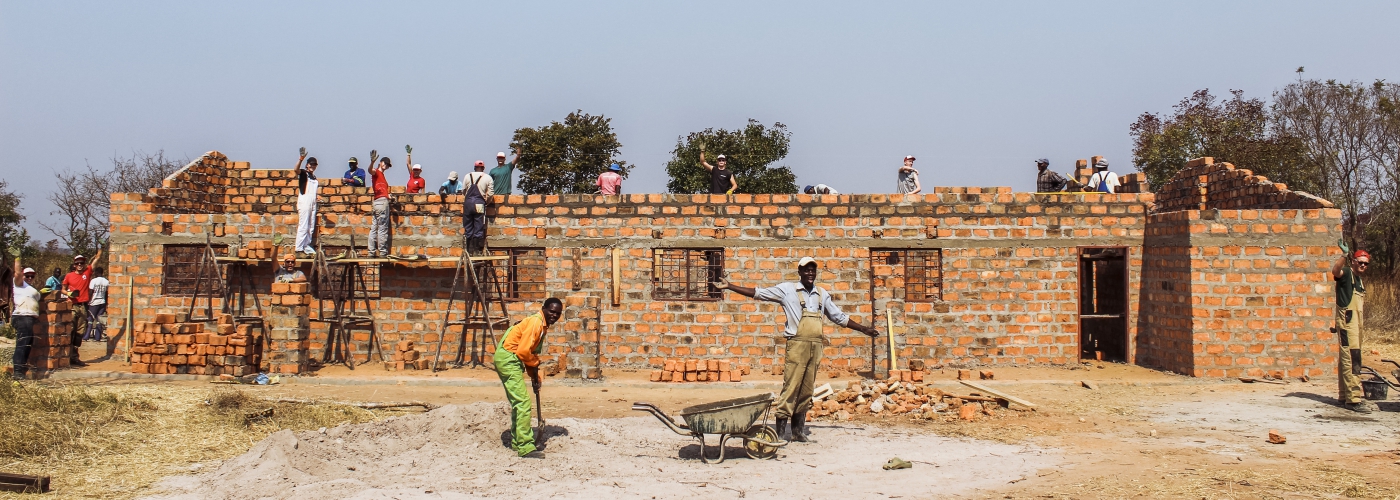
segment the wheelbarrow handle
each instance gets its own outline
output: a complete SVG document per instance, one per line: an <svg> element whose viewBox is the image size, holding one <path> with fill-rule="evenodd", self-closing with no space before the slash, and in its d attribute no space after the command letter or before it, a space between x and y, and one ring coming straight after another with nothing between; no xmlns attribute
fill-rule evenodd
<svg viewBox="0 0 1400 500"><path fill-rule="evenodd" d="M692 436L693 434L689 429L687 425L683 423L679 424L675 422L661 410L653 404L644 402L634 402L632 406L632 410L637 411L644 411L650 413L665 424L669 428L678 434L686 436Z"/></svg>
<svg viewBox="0 0 1400 500"><path fill-rule="evenodd" d="M1365 366L1361 366L1358 370L1359 374L1372 376L1374 380L1378 380L1383 382L1388 386L1392 388L1400 389L1400 384L1394 383L1387 379L1376 371L1375 369Z"/></svg>

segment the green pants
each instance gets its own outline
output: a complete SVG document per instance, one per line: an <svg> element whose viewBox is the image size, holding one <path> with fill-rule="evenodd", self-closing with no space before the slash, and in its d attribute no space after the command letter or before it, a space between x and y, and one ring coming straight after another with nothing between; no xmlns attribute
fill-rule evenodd
<svg viewBox="0 0 1400 500"><path fill-rule="evenodd" d="M507 398L511 406L512 447L520 457L537 450L531 426L532 407L531 396L531 385L525 372L525 367L516 355L507 350L498 347L495 352L494 359L495 368L504 386Z"/></svg>

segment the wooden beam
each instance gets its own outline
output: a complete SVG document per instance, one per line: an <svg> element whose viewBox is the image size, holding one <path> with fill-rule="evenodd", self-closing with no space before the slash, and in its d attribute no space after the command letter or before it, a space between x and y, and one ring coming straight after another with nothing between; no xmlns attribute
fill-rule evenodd
<svg viewBox="0 0 1400 500"><path fill-rule="evenodd" d="M1036 405L1023 399L995 390L975 382L964 380L958 381L964 385L992 395L996 397L1002 398L1014 403L1034 409Z"/></svg>
<svg viewBox="0 0 1400 500"><path fill-rule="evenodd" d="M616 247L611 249L612 253L612 267L611 271L612 275L612 306L620 306L621 299L620 294L620 271L621 249Z"/></svg>

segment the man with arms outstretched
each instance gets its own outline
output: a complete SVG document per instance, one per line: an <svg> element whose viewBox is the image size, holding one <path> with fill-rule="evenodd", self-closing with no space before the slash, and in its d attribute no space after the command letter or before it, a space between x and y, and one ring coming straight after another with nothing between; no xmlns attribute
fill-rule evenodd
<svg viewBox="0 0 1400 500"><path fill-rule="evenodd" d="M828 291L814 285L817 274L817 262L812 257L803 257L798 264L799 282L786 282L767 288L749 288L730 284L725 280L711 284L718 289L727 289L748 297L780 304L787 318L784 334L786 340L783 390L776 415L779 438L805 443L809 440L805 428L806 415L811 406L815 379L819 366L825 341L822 332L822 315L837 324L873 337L878 333L873 326L864 326L851 319L834 304Z"/></svg>

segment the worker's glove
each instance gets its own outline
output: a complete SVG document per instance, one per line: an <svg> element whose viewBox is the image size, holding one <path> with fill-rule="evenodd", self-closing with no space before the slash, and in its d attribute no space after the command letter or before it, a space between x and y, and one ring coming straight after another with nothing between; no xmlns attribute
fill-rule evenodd
<svg viewBox="0 0 1400 500"><path fill-rule="evenodd" d="M406 145L405 148L405 150L407 154L411 154L412 150L412 149L411 145Z"/></svg>
<svg viewBox="0 0 1400 500"><path fill-rule="evenodd" d="M732 189L726 191L726 194L731 195L734 193L734 190Z"/></svg>
<svg viewBox="0 0 1400 500"><path fill-rule="evenodd" d="M722 290L728 290L730 283L725 279L721 279L717 282L711 282L710 284L717 289Z"/></svg>
<svg viewBox="0 0 1400 500"><path fill-rule="evenodd" d="M307 156L307 151L305 147L301 147L299 151L301 157L303 157L303 158Z"/></svg>
<svg viewBox="0 0 1400 500"><path fill-rule="evenodd" d="M18 238L11 238L11 240L7 246L6 251L8 255L15 259L17 259L21 257L23 250L23 245Z"/></svg>
<svg viewBox="0 0 1400 500"><path fill-rule="evenodd" d="M1345 239L1339 239L1337 243L1339 247L1343 252L1345 254L1349 255L1351 251L1348 244L1346 243Z"/></svg>

